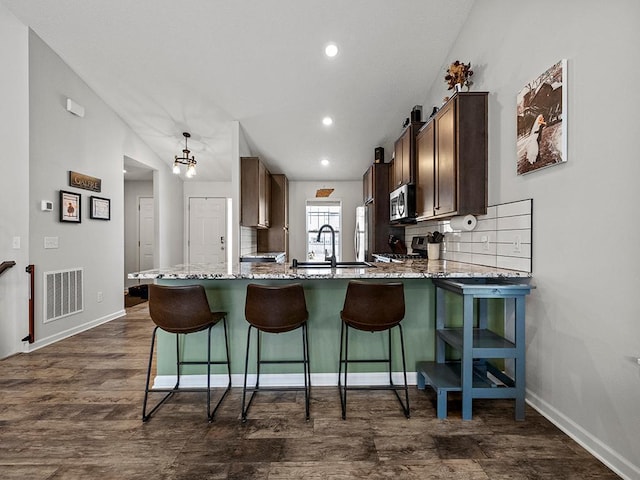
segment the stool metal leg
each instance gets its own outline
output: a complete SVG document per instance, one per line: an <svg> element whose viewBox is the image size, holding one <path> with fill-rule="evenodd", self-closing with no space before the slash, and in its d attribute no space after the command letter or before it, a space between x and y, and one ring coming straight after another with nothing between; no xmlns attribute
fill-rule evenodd
<svg viewBox="0 0 640 480"><path fill-rule="evenodd" d="M218 361L212 362L210 357L211 331L213 326L209 328L208 353L208 382L207 387L208 403L207 408L209 424L213 422L216 413L222 402L230 390L231 388L231 382L230 359L228 338L227 329L226 316L221 320L223 321L224 339L225 345L226 361ZM226 364L228 377L228 382L227 386L212 411L210 408L210 364Z"/></svg>
<svg viewBox="0 0 640 480"><path fill-rule="evenodd" d="M410 418L410 409L408 388L407 379L405 353L403 333L402 325L398 324L398 326L400 332L400 337L402 358L403 370L404 383L405 399L405 403L402 402L396 390L393 391L396 393L404 411L406 418Z"/></svg>
<svg viewBox="0 0 640 480"><path fill-rule="evenodd" d="M308 421L310 418L310 391L311 385L310 372L309 355L308 334L307 327L306 323L302 325L303 353L303 365L304 379L305 401L305 406L306 420Z"/></svg>
<svg viewBox="0 0 640 480"><path fill-rule="evenodd" d="M410 409L406 367L405 351L402 326L398 324L400 336L403 372L404 386L394 385L392 377L392 363L393 353L392 348L391 329L389 329L388 336L388 356L386 359L366 360L352 360L352 362L367 363L367 362L380 363L384 363L388 365L389 373L389 386L376 387L378 386L362 387L356 386L352 387L348 387L348 366L349 362L348 351L348 344L349 326L344 322L342 322L340 341L340 355L338 377L338 388L341 402L342 420L346 420L347 393L348 389L358 389L379 390L392 389L402 408L404 414L406 418L410 418ZM397 390L404 390L405 394L404 402ZM344 363L344 381L342 374L342 367Z"/></svg>
<svg viewBox="0 0 640 480"><path fill-rule="evenodd" d="M157 337L157 332L160 327L155 327L153 332L148 365L142 416L143 423L147 421L159 407L163 404L176 392L199 392L206 391L201 387L180 389L181 371L181 366L187 364L198 365L207 364L207 385L206 389L207 397L207 413L208 421L212 422L216 412L231 388L231 379L229 347L227 331L226 316L223 320L223 324L225 336L225 350L226 360L214 361L211 360L211 335L214 324L207 328L207 361L182 361L180 353L180 335L175 333L176 343L176 382L173 388L161 389L151 389L149 385L153 360L153 353ZM227 387L213 409L211 409L211 364L225 364L227 368L228 380ZM147 414L148 398L150 392L168 392Z"/></svg>
<svg viewBox="0 0 640 480"><path fill-rule="evenodd" d="M242 408L241 419L244 424L247 420L248 412L254 399L256 393L260 390L286 391L291 390L304 390L305 394L305 417L308 421L310 417L310 403L311 381L309 353L308 333L307 324L303 323L300 328L302 329L302 340L303 356L302 360L262 360L261 353L262 332L261 330L250 325L247 334L247 347L245 357L245 370L243 387ZM303 364L304 387L267 387L259 388L261 367L262 363L271 364ZM256 381L253 387L247 387L248 367L251 336L251 332L253 328L257 331L256 340ZM246 397L248 389L252 392L247 402Z"/></svg>
<svg viewBox="0 0 640 480"><path fill-rule="evenodd" d="M342 322L341 332L340 351L339 373L338 384L341 402L342 419L346 420L347 387L348 367L348 333L349 329L348 325ZM341 387L341 368L344 361L344 383ZM343 349L344 345L344 360L342 355Z"/></svg>
<svg viewBox="0 0 640 480"><path fill-rule="evenodd" d="M253 391L247 405L246 401L247 381L249 353L250 345L251 331L253 327L249 325L247 336L247 344L245 358L245 368L243 389L242 406L242 414L241 418L243 423L247 421L247 413L255 394L255 388ZM257 382L256 387L257 389Z"/></svg>
<svg viewBox="0 0 640 480"><path fill-rule="evenodd" d="M152 334L152 339L150 351L145 389L145 394L143 403L142 420L144 422L148 421L152 414L174 394L178 387L179 381L179 376L176 384L172 390L169 390L167 394L147 413L148 396L151 389L149 386L151 371L153 360L153 353L157 335L157 331L159 327L155 327Z"/></svg>
<svg viewBox="0 0 640 480"><path fill-rule="evenodd" d="M211 407L211 355L211 327L208 328L207 343L207 415L209 423L212 423Z"/></svg>

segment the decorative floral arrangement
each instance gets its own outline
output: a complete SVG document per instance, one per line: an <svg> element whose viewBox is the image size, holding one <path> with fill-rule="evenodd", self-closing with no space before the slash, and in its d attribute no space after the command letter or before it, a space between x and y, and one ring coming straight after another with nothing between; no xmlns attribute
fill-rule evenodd
<svg viewBox="0 0 640 480"><path fill-rule="evenodd" d="M473 82L469 79L473 74L470 63L465 64L457 60L451 64L447 70L447 74L444 78L448 85L448 90L454 89L456 84L469 87Z"/></svg>

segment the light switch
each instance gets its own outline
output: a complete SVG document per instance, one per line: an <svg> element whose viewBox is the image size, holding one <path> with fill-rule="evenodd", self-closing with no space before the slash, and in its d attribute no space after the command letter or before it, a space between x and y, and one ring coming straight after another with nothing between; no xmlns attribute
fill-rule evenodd
<svg viewBox="0 0 640 480"><path fill-rule="evenodd" d="M55 237L44 237L44 248L47 249L57 249L59 246L59 241L58 243L59 238L57 236Z"/></svg>
<svg viewBox="0 0 640 480"><path fill-rule="evenodd" d="M15 236L14 238L13 236L12 248L15 249L20 249L21 247L21 237L19 236Z"/></svg>

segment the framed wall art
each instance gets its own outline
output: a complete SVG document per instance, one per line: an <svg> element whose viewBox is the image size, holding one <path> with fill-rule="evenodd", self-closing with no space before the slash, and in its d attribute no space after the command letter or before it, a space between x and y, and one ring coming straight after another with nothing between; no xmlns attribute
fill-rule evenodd
<svg viewBox="0 0 640 480"><path fill-rule="evenodd" d="M562 59L526 85L519 93L517 97L517 175L523 175L547 167L567 162L567 61Z"/></svg>
<svg viewBox="0 0 640 480"><path fill-rule="evenodd" d="M94 196L90 196L90 219L106 220L110 220L110 199Z"/></svg>
<svg viewBox="0 0 640 480"><path fill-rule="evenodd" d="M60 190L60 222L81 223L81 195L76 193Z"/></svg>

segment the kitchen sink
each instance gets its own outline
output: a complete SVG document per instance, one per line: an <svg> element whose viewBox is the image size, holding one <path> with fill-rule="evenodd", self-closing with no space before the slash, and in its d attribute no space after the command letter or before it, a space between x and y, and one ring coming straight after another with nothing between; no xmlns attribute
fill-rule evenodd
<svg viewBox="0 0 640 480"><path fill-rule="evenodd" d="M291 268L332 268L330 261L320 262L302 262L293 258ZM361 261L344 261L342 262L336 262L335 268L363 268L376 267L372 263Z"/></svg>

